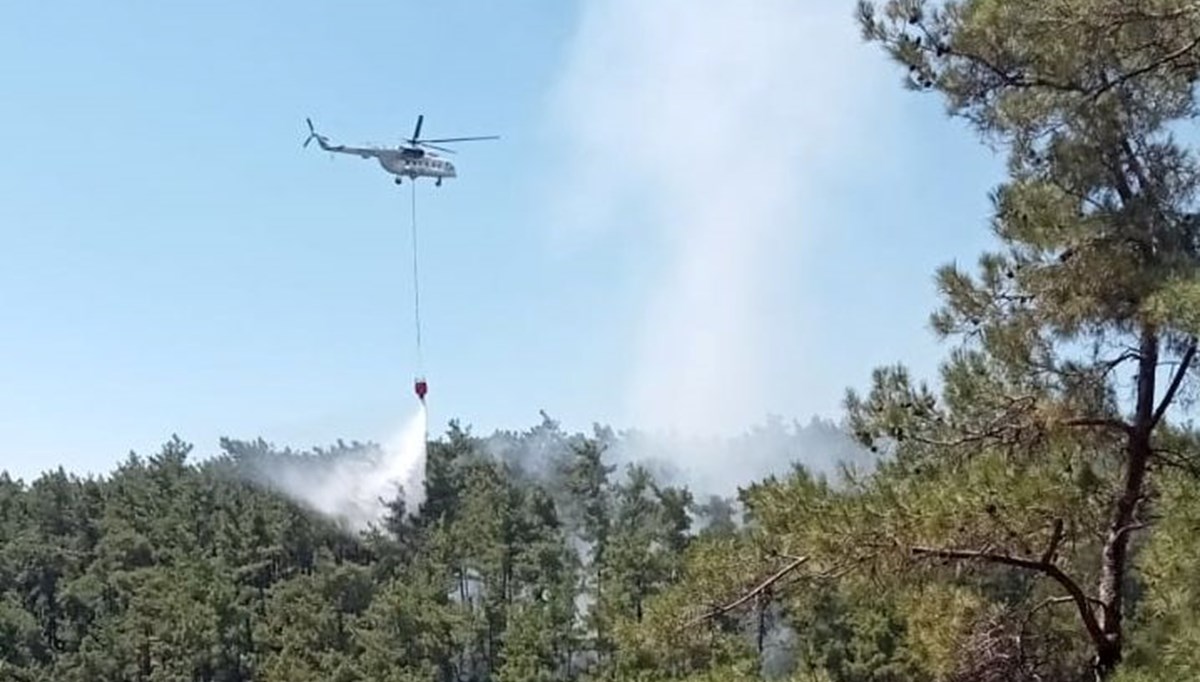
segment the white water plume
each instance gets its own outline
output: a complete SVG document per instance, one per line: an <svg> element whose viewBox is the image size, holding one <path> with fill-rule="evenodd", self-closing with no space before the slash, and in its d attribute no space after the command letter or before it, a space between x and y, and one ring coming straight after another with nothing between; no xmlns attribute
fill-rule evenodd
<svg viewBox="0 0 1200 682"><path fill-rule="evenodd" d="M343 523L352 530L362 531L378 525L388 513L388 504L401 492L408 513L414 513L423 501L427 438L427 413L424 404L383 447L340 456L333 459L289 463L258 473L268 484L317 512Z"/></svg>

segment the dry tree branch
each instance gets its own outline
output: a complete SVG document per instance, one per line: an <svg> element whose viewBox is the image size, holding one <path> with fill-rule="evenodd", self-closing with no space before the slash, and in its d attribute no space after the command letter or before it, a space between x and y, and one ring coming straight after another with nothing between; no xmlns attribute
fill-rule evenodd
<svg viewBox="0 0 1200 682"><path fill-rule="evenodd" d="M1046 549L1043 553L1040 561L1044 564L1050 564L1054 559L1063 538L1064 523L1062 518L1055 519L1051 537Z"/></svg>
<svg viewBox="0 0 1200 682"><path fill-rule="evenodd" d="M1113 418L1078 418L1064 421L1062 425L1073 427L1086 427L1105 428L1117 430L1128 435L1132 432L1132 426L1122 420Z"/></svg>
<svg viewBox="0 0 1200 682"><path fill-rule="evenodd" d="M1040 573L1059 583L1074 602L1088 634L1097 646L1103 646L1106 640L1095 613L1090 606L1097 601L1088 597L1078 583L1052 562L1012 556L1011 555L978 550L944 549L917 546L910 549L913 554L919 556L930 556L949 559L981 561L1009 566Z"/></svg>
<svg viewBox="0 0 1200 682"><path fill-rule="evenodd" d="M766 591L780 580L800 567L808 561L810 557L803 556L795 558L785 566L740 597L725 605L716 607L688 621L680 629L686 628L723 615L738 608Z"/></svg>

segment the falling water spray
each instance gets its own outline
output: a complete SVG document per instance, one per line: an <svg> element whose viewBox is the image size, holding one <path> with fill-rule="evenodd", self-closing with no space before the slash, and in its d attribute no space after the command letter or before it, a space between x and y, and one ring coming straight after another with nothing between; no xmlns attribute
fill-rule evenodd
<svg viewBox="0 0 1200 682"><path fill-rule="evenodd" d="M427 455L427 408L423 398L419 403L417 411L384 448L378 467L372 474L377 478L374 484L370 479L363 482L368 492L378 492L377 500L381 495L386 501L389 493L393 495L399 485L407 509L413 513L424 500L424 483ZM381 518L385 510L376 507L370 520L375 521ZM378 486L380 490L373 490L371 486Z"/></svg>
<svg viewBox="0 0 1200 682"><path fill-rule="evenodd" d="M254 478L283 493L312 510L343 524L350 530L361 531L380 525L389 512L388 503L400 496L411 514L423 503L427 440L427 409L422 400L417 409L383 446L359 453L345 454L331 461L298 460L273 464L267 469L254 472Z"/></svg>

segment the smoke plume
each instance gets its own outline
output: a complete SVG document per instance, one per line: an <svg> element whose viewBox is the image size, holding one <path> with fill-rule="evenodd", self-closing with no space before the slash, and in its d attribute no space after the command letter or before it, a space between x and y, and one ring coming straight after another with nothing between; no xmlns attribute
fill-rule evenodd
<svg viewBox="0 0 1200 682"><path fill-rule="evenodd" d="M805 238L815 222L806 207L820 199L822 177L861 136L861 116L874 75L856 33L850 3L784 0L729 2L718 0L597 0L584 4L555 100L555 112L565 139L567 191L561 224L572 227L567 243L599 239L624 229L634 248L662 250L662 263L641 314L641 335L629 367L626 411L638 426L687 433L736 433L770 413L810 414L833 401L806 388L807 352L798 266Z"/></svg>

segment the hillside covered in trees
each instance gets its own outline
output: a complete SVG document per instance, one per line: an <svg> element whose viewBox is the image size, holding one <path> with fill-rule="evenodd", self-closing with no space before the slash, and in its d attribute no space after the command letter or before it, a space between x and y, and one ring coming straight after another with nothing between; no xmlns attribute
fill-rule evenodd
<svg viewBox="0 0 1200 682"><path fill-rule="evenodd" d="M279 452L263 442L226 441L219 457L190 462L188 445L174 439L151 457L130 459L103 479L79 479L58 470L27 484L0 477L0 679L19 681L303 681L797 680L828 682L1179 680L1200 678L1200 435L1192 424L1200 316L1200 166L1191 145L1200 67L1200 7L1183 0L889 0L858 6L862 33L901 65L913 90L941 96L949 111L1007 157L1007 177L993 192L995 247L970 271L951 264L935 273L943 302L930 321L949 348L939 376L922 383L901 366L877 368L865 390L848 391L841 429L875 457L872 467L820 474L802 466L744 487L735 499L705 498L639 464L613 462L625 436L598 427L593 434L566 434L549 419L529 431L477 437L455 425L430 445L423 503L409 510L396 498L380 528L355 534L248 480L248 473L281 462L354 456L359 444L312 453ZM794 454L805 462L835 460L844 451Z"/></svg>

